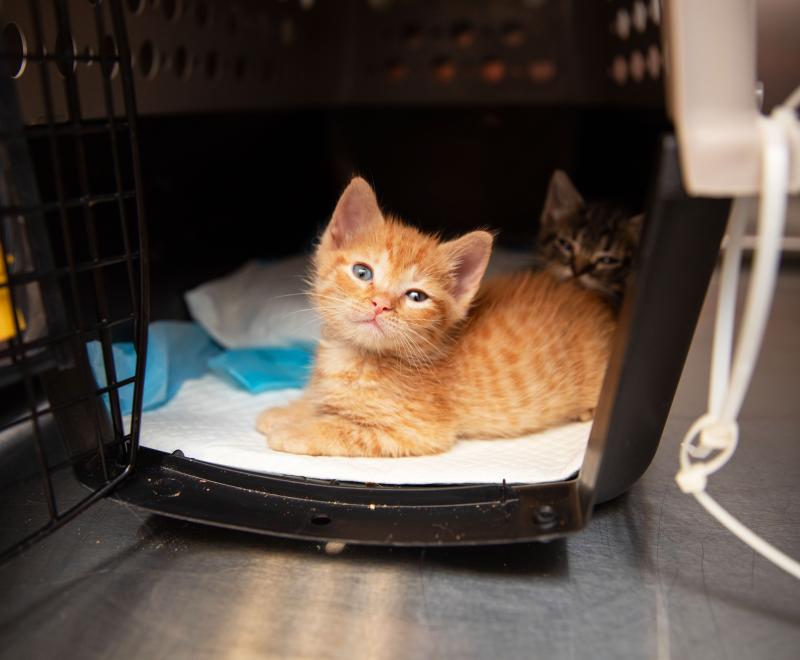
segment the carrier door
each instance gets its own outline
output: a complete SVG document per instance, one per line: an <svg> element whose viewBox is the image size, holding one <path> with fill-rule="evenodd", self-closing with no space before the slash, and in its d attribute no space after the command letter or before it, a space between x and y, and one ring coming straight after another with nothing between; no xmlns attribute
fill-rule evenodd
<svg viewBox="0 0 800 660"><path fill-rule="evenodd" d="M0 478L0 559L5 559L55 530L119 484L132 470L136 456L142 400L147 328L147 267L130 56L120 2L79 3L30 1L4 3L0 93ZM79 82L102 90L103 115L90 121L84 119ZM22 121L20 106L35 97L42 108L33 120ZM89 468L103 480L93 491L80 483L80 474ZM74 25L92 26L92 33L75 38ZM127 342L123 351L111 344ZM78 50L77 41L91 44Z"/></svg>

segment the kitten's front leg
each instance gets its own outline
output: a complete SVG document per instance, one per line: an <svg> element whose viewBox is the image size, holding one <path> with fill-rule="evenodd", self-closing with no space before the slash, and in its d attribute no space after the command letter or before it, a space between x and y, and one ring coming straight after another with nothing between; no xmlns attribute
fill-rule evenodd
<svg viewBox="0 0 800 660"><path fill-rule="evenodd" d="M268 435L269 446L274 450L300 454L361 457L400 457L440 453L450 448L455 443L455 434L447 429L430 426L425 429L407 428L400 430L356 423L344 418L331 415L317 418L308 418L298 424L283 424L273 429Z"/></svg>

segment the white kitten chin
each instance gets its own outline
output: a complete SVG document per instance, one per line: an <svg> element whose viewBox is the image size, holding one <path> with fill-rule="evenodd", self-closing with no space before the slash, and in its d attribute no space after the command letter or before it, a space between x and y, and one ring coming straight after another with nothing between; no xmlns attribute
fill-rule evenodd
<svg viewBox="0 0 800 660"><path fill-rule="evenodd" d="M571 268L558 264L554 264L549 267L550 272L559 280L564 281L575 279ZM605 291L604 285L590 274L585 274L576 279L584 288L597 291Z"/></svg>
<svg viewBox="0 0 800 660"><path fill-rule="evenodd" d="M367 337L385 337L388 329L378 320L374 320L370 321L358 321L357 325L359 328L359 332L367 333Z"/></svg>
<svg viewBox="0 0 800 660"><path fill-rule="evenodd" d="M592 290L601 291L605 290L604 286L597 280L589 275L583 275L579 278L579 282L586 288Z"/></svg>
<svg viewBox="0 0 800 660"><path fill-rule="evenodd" d="M391 338L391 330L384 324L380 322L356 321L354 323L353 342L363 348L375 351L380 351L392 345Z"/></svg>

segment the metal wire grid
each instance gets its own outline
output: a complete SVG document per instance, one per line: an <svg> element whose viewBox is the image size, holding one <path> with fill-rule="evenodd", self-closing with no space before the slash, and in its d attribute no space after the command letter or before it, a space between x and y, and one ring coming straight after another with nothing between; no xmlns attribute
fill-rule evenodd
<svg viewBox="0 0 800 660"><path fill-rule="evenodd" d="M120 0L97 0L93 5L98 54L78 54L57 44L72 43L68 0L53 0L48 9L38 0L31 0L29 7L34 30L33 43L26 56L28 66L39 66L46 125L25 130L15 113L8 113L0 137L0 146L8 157L7 175L12 181L26 177L27 149L39 143L48 156L50 181L39 183L51 188L52 200L40 200L35 192L26 200L0 199L0 243L7 260L12 244L9 228L12 221L21 226L40 254L48 242L61 250L61 261L44 258L27 270L8 262L6 282L0 285L9 292L14 327L11 339L0 345L0 369L11 373L11 379L23 383L27 410L0 425L0 432L28 427L26 441L33 442L48 515L47 522L0 555L2 561L61 526L116 486L133 469L138 444L146 352L148 312L148 268L135 102L130 52ZM95 437L76 443L62 437L66 457L53 462L42 429L44 419L70 413L92 401L91 425L82 427ZM52 480L57 471L78 466L91 458L99 461L105 482L99 489L61 507ZM77 78L74 74L74 61L95 61L105 104L105 118L89 124L82 118ZM41 290L47 327L43 335L26 342L22 320L17 312L26 287L34 284ZM134 376L118 378L112 350L112 333L127 326L131 328L137 356ZM127 313L114 318L105 273L115 265L125 270ZM40 396L48 387L39 381L48 371L71 369L81 377L56 398ZM86 355L85 343L91 340L99 340L106 383L97 388ZM110 149L108 162L90 162L86 142L89 136L106 136ZM51 10L57 19L59 37L55 48L47 48L41 10ZM53 99L59 77L63 79L63 92L68 106L68 122L56 124ZM114 171L112 190L99 193L92 190L92 167ZM133 409L127 430L124 425L119 390L133 386ZM107 256L98 234L106 234L116 216L118 250ZM125 107L115 109L111 72L118 68ZM87 301L82 280L87 277L94 290L93 300ZM84 233L75 236L76 215ZM79 382L92 384L88 389L80 387Z"/></svg>

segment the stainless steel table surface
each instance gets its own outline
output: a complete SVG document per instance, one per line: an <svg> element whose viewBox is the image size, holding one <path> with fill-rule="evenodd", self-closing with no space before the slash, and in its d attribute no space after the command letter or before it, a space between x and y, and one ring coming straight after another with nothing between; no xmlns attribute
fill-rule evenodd
<svg viewBox="0 0 800 660"><path fill-rule="evenodd" d="M4 658L237 658L260 657L315 658L800 658L800 583L759 557L712 520L691 497L681 494L674 481L679 439L705 402L713 307L707 303L657 457L644 478L625 496L600 508L587 530L563 542L482 549L391 549L347 547L339 555L328 555L320 545L249 535L150 516L110 501L101 502L64 529L0 569L0 655ZM742 418L741 446L732 462L710 483L710 492L754 530L796 557L800 552L800 270L784 268L765 346Z"/></svg>

